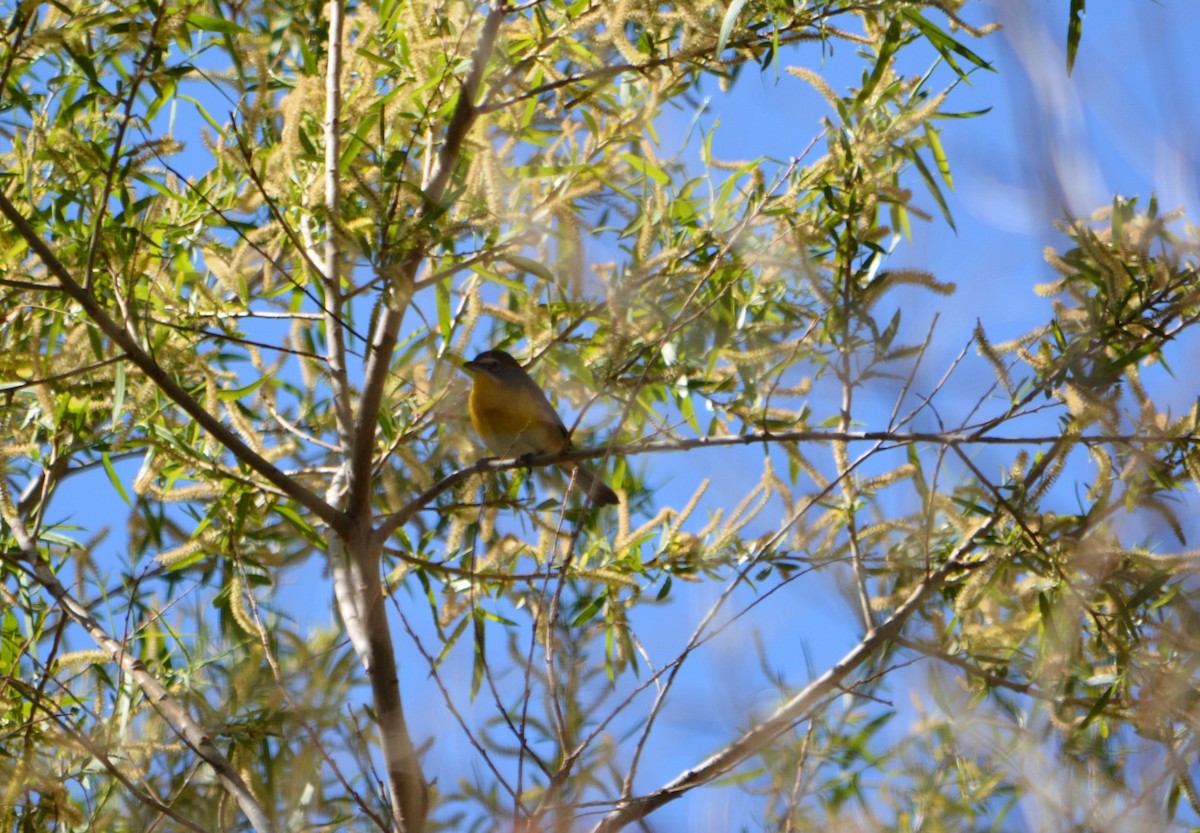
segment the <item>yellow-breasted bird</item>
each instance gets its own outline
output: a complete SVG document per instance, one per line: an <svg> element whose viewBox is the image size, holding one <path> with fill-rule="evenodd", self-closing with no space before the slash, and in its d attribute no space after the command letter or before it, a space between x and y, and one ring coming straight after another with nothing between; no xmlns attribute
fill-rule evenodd
<svg viewBox="0 0 1200 833"><path fill-rule="evenodd" d="M540 387L511 355L501 350L489 350L464 363L463 368L473 379L468 405L469 416L476 432L490 451L502 458L519 458L531 455L560 453L570 448L570 434ZM616 505L619 501L617 495L590 470L580 463L565 462L558 465L566 471L573 472L577 482L600 505Z"/></svg>

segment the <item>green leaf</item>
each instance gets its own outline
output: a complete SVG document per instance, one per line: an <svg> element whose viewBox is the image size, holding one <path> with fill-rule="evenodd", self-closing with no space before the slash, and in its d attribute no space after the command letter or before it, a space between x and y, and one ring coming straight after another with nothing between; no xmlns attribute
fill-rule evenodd
<svg viewBox="0 0 1200 833"><path fill-rule="evenodd" d="M349 170L351 164L358 156L364 147L368 145L368 140L371 132L379 122L380 116L380 110L372 109L355 124L354 129L344 147L339 163L339 169L343 171Z"/></svg>
<svg viewBox="0 0 1200 833"><path fill-rule="evenodd" d="M881 45L873 70L856 99L856 103L862 103L870 96L883 76L900 44L902 32L902 25L900 19L896 17L890 24Z"/></svg>
<svg viewBox="0 0 1200 833"><path fill-rule="evenodd" d="M1124 227L1127 211L1126 204L1119 195L1114 195L1112 207L1111 220L1111 237L1114 243L1118 245L1123 242L1124 236Z"/></svg>
<svg viewBox="0 0 1200 833"><path fill-rule="evenodd" d="M225 131L224 127L215 120L198 100L188 95L180 94L178 98L193 105L199 114L222 139L228 140L228 136Z"/></svg>
<svg viewBox="0 0 1200 833"><path fill-rule="evenodd" d="M607 598L607 593L601 593L587 603L576 617L571 622L571 627L580 627L586 624L595 618L605 603Z"/></svg>
<svg viewBox="0 0 1200 833"><path fill-rule="evenodd" d="M127 505L132 506L133 504L113 467L108 451L103 451L101 455L103 466L111 482L118 493Z"/></svg>
<svg viewBox="0 0 1200 833"><path fill-rule="evenodd" d="M677 402L682 416L695 433L699 435L703 433L700 427L694 408L690 393L685 389L677 390Z"/></svg>
<svg viewBox="0 0 1200 833"><path fill-rule="evenodd" d="M16 671L20 654L15 647L25 641L21 639L21 633L18 620L10 608L0 620L0 671L5 674L10 674Z"/></svg>
<svg viewBox="0 0 1200 833"><path fill-rule="evenodd" d="M721 26L715 55L719 56L725 49L730 35L737 20L742 10L746 3L746 0L732 0L723 18Z"/></svg>
<svg viewBox="0 0 1200 833"><path fill-rule="evenodd" d="M664 170L643 158L631 153L622 153L619 158L627 163L637 172L653 180L660 185L665 185L670 182L670 178Z"/></svg>
<svg viewBox="0 0 1200 833"><path fill-rule="evenodd" d="M111 418L114 425L120 421L122 413L126 390L126 382L125 363L122 361L118 361L115 366L112 416Z"/></svg>
<svg viewBox="0 0 1200 833"><path fill-rule="evenodd" d="M885 329L879 336L877 340L878 351L883 354L889 349L897 333L901 318L902 309L898 308L889 322Z"/></svg>
<svg viewBox="0 0 1200 833"><path fill-rule="evenodd" d="M1096 701L1079 727L1081 730L1087 728L1101 713L1117 692L1117 685L1114 684L1107 689Z"/></svg>
<svg viewBox="0 0 1200 833"><path fill-rule="evenodd" d="M324 548L327 543L317 530L293 509L286 505L275 505L274 511L291 523L306 541L316 548Z"/></svg>
<svg viewBox="0 0 1200 833"><path fill-rule="evenodd" d="M942 179L949 188L954 189L953 181L948 160L946 156L937 131L933 129L930 123L926 122L924 126L926 141L934 158L934 160Z"/></svg>
<svg viewBox="0 0 1200 833"><path fill-rule="evenodd" d="M1083 19L1086 12L1086 0L1071 0L1068 25L1066 59L1067 57L1067 75L1071 76L1082 34Z"/></svg>
<svg viewBox="0 0 1200 833"><path fill-rule="evenodd" d="M1135 609L1159 594L1172 576L1167 572L1160 572L1155 575L1134 593L1126 603L1127 607Z"/></svg>
<svg viewBox="0 0 1200 833"><path fill-rule="evenodd" d="M555 282L555 278L553 273L545 264L535 260L518 255L512 254L503 254L501 259L518 269L534 275L549 282Z"/></svg>
<svg viewBox="0 0 1200 833"><path fill-rule="evenodd" d="M956 112L940 111L931 115L932 119L961 119L974 118L985 115L991 112L995 108L989 107L977 110Z"/></svg>
<svg viewBox="0 0 1200 833"><path fill-rule="evenodd" d="M226 19L194 13L186 16L186 23L199 30L229 35L238 34L248 35L252 32Z"/></svg>
<svg viewBox="0 0 1200 833"><path fill-rule="evenodd" d="M436 283L435 294L439 330L442 340L447 344L451 341L452 333L452 323L453 319L450 302L450 291L446 281Z"/></svg>
<svg viewBox="0 0 1200 833"><path fill-rule="evenodd" d="M953 55L957 55L986 70L996 72L995 67L914 10L907 9L901 12L902 16L920 32L959 75L964 80L967 76L953 59Z"/></svg>
<svg viewBox="0 0 1200 833"><path fill-rule="evenodd" d="M407 74L408 70L403 66L371 51L364 48L359 48L354 51L357 55L369 61L385 68L399 74Z"/></svg>
<svg viewBox="0 0 1200 833"><path fill-rule="evenodd" d="M914 150L909 156L925 182L928 190L938 205L946 222L953 231L957 231L952 215L939 186L926 165L920 156L919 152Z"/></svg>
<svg viewBox="0 0 1200 833"><path fill-rule="evenodd" d="M1054 624L1052 607L1049 597L1043 592L1038 592L1038 602L1040 619L1040 623L1044 631L1045 636L1051 643L1055 643L1059 640L1056 628Z"/></svg>
<svg viewBox="0 0 1200 833"><path fill-rule="evenodd" d="M516 627L518 623L513 620L502 616L492 611L482 608L480 608L475 612L484 619L495 622L508 627Z"/></svg>
<svg viewBox="0 0 1200 833"><path fill-rule="evenodd" d="M439 668L465 630L466 626L474 617L462 616L453 629L444 639L444 644L442 649L434 661L433 668ZM442 628L439 623L439 630Z"/></svg>
<svg viewBox="0 0 1200 833"><path fill-rule="evenodd" d="M479 691L485 676L486 668L486 629L483 618L479 615L481 611L477 608L472 618L474 627L474 657L470 690L470 701L474 701Z"/></svg>
<svg viewBox="0 0 1200 833"><path fill-rule="evenodd" d="M235 401L256 391L266 383L269 377L264 376L244 387L233 389L226 389L218 392L218 399L225 402Z"/></svg>

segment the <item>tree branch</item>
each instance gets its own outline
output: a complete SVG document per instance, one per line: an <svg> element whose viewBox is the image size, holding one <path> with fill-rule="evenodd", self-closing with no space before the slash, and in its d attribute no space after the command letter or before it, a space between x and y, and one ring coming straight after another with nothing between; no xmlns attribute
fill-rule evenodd
<svg viewBox="0 0 1200 833"><path fill-rule="evenodd" d="M93 295L79 283L38 234L29 221L15 206L4 192L0 190L0 211L10 222L65 292L82 307L84 312L113 343L168 397L238 459L313 513L335 530L346 531L349 525L345 516L260 455L188 393L129 333L114 320Z"/></svg>
<svg viewBox="0 0 1200 833"><path fill-rule="evenodd" d="M374 540L381 543L435 499L459 483L476 474L522 468L540 468L564 462L583 461L611 456L635 456L643 454L760 444L804 442L816 443L839 442L884 442L898 446L919 443L950 446L971 445L1048 445L1063 441L1063 435L1033 435L1025 437L983 435L967 430L939 432L869 431L823 431L806 430L787 432L761 432L723 437L700 437L688 439L652 441L574 449L561 453L529 456L517 459L484 458L443 478L396 512L383 518L374 532ZM1192 434L1178 436L1133 434L1080 434L1069 439L1082 444L1127 444L1178 443L1200 447L1200 436Z"/></svg>
<svg viewBox="0 0 1200 833"><path fill-rule="evenodd" d="M846 688L845 680L898 636L906 622L921 606L927 597L949 583L956 574L966 570L973 570L989 562L987 558L968 562L962 558L975 547L975 542L998 522L1000 515L994 514L982 520L960 543L945 563L920 583L898 609L830 669L784 704L768 719L695 767L689 769L652 793L621 802L593 828L593 833L614 833L694 789L720 777L763 749L805 717L811 709L827 697Z"/></svg>
<svg viewBox="0 0 1200 833"><path fill-rule="evenodd" d="M380 728L394 815L400 829L413 833L423 830L428 806L428 791L418 757L404 719L394 648L388 624L378 560L386 536L370 535L372 476L376 429L400 327L413 291L417 270L426 253L419 248L404 254L395 265L394 277L384 289L385 299L370 345L357 415L348 437L346 513L351 523L343 560L333 565L339 607L369 679ZM449 123L437 163L425 188L426 200L419 213L423 218L437 212L476 115L475 102L505 11L505 0L494 0L482 28L469 71ZM330 76L327 82L327 200L337 201L339 155L328 150L336 145L338 93L334 67L340 60L340 0L331 0ZM336 288L336 248L331 227L326 243L328 285ZM337 207L331 203L329 223L337 217Z"/></svg>
<svg viewBox="0 0 1200 833"><path fill-rule="evenodd" d="M165 803L147 789L143 789L133 782L121 769L116 766L104 750L97 745L85 734L76 730L70 723L66 714L53 708L45 702L48 698L39 690L12 676L0 675L0 680L17 690L33 707L42 711L58 726L59 730L76 743L128 790L133 797L158 813L197 833L206 833L208 829L190 820Z"/></svg>
<svg viewBox="0 0 1200 833"><path fill-rule="evenodd" d="M397 265L396 285L385 287L386 297L370 347L352 450L347 511L354 518L365 519L369 509L373 452L378 416L396 342L403 316L414 289L417 270L426 253L416 249L404 255ZM478 114L474 103L505 12L505 0L493 0L472 59L471 68L459 94L435 168L424 188L426 200L419 213L420 220L439 210L454 167L461 155L465 139ZM403 298L394 297L398 291Z"/></svg>
<svg viewBox="0 0 1200 833"><path fill-rule="evenodd" d="M323 278L326 357L330 368L332 396L339 437L343 448L348 451L352 443L354 422L346 364L345 338L341 314L342 308L340 230L340 198L341 194L340 165L341 150L340 131L342 52L344 13L340 0L332 0L329 4L329 29L326 85L325 142L325 210L324 273Z"/></svg>
<svg viewBox="0 0 1200 833"><path fill-rule="evenodd" d="M0 510L22 550L18 553L4 553L2 557L25 568L51 596L68 617L82 627L99 647L106 651L119 666L134 679L154 709L180 738L202 759L212 767L225 790L233 797L255 831L259 833L274 833L274 825L236 769L214 744L209 734L173 696L139 659L128 651L125 646L109 635L84 606L71 595L41 556L34 541L30 538L21 519L11 510L11 504L6 497L0 501Z"/></svg>
<svg viewBox="0 0 1200 833"><path fill-rule="evenodd" d="M506 0L491 0L488 14L485 19L467 77L463 83L455 109L450 119L436 165L423 189L429 201L434 204L440 203L444 195L454 168L460 156L465 138L480 112L475 103L487 64L494 48L500 25L507 11Z"/></svg>

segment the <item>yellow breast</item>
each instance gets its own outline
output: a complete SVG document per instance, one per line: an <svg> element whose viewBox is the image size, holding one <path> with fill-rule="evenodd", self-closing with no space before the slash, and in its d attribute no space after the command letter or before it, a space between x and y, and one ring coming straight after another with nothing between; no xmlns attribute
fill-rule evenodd
<svg viewBox="0 0 1200 833"><path fill-rule="evenodd" d="M544 410L546 406L541 397L533 395L522 386L502 383L483 373L473 374L472 387L468 407L472 425L491 453L503 457L517 457L562 451L567 446L567 435L559 422L548 420Z"/></svg>

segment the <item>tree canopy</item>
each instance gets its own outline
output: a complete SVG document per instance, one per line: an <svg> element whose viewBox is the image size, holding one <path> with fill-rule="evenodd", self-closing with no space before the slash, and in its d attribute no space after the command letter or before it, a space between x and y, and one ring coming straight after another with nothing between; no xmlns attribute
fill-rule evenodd
<svg viewBox="0 0 1200 833"><path fill-rule="evenodd" d="M8 4L0 67L0 327L4 478L0 478L0 830L665 830L679 807L737 807L713 829L1186 829L1200 821L1191 772L1197 749L1197 604L1186 499L1199 475L1196 396L1185 368L1200 311L1196 230L1149 195L1122 198L1061 223L1061 245L1048 254L1054 315L1003 341L980 325L952 362L931 367L931 347L960 280L890 263L931 225L954 227L942 131L989 114L956 103L973 78L995 71L981 9L962 0L744 0L649 4L622 0L90 3ZM465 360L490 347L509 351L551 395L572 434L574 451L514 460L489 460L467 422ZM786 157L722 158L705 98L755 72L822 97L825 115ZM597 466L622 502L596 507L554 463ZM1011 827L1008 813L1031 794L1061 814L1045 826ZM1067 73L1078 59L1084 2L1062 4Z"/></svg>

